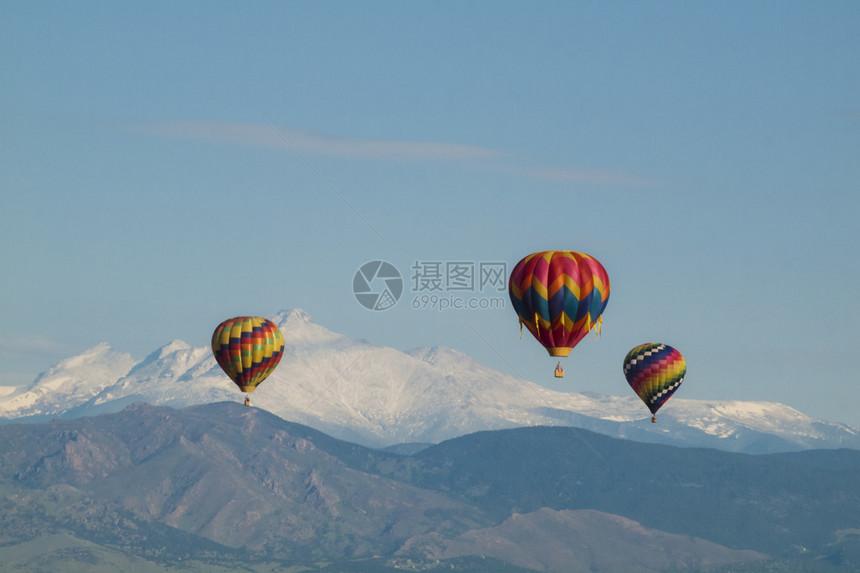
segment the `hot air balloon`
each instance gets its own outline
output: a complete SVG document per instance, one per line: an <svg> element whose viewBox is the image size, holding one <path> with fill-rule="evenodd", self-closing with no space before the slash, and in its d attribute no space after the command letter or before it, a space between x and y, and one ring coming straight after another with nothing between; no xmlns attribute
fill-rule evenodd
<svg viewBox="0 0 860 573"><path fill-rule="evenodd" d="M672 347L664 344L646 343L635 347L628 352L623 363L624 374L630 386L651 411L652 415L651 421L657 423L656 413L660 408L678 388L682 382L686 373L686 366L685 361L681 353Z"/></svg>
<svg viewBox="0 0 860 573"><path fill-rule="evenodd" d="M587 254L571 251L544 251L531 254L519 261L512 271L509 280L509 293L512 304L519 318L520 328L524 325L552 357L567 357L570 352L588 332L602 324L602 314L608 302L610 290L609 278L603 266L594 258ZM555 377L564 376L559 364Z"/></svg>
<svg viewBox="0 0 860 573"><path fill-rule="evenodd" d="M212 350L218 364L238 387L243 392L253 392L258 385L269 376L281 359L284 346L283 336L276 324L265 318L246 316L241 316L228 319L219 324L212 336ZM249 405L249 400L246 395L245 405Z"/></svg>

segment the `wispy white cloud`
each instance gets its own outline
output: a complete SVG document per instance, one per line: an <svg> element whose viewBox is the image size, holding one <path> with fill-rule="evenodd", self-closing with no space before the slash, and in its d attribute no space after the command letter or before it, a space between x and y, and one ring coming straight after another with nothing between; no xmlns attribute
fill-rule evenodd
<svg viewBox="0 0 860 573"><path fill-rule="evenodd" d="M55 339L35 334L23 335L25 336L0 335L0 357L7 361L24 361L36 358L42 359L46 357L54 358L69 350L66 344L61 343Z"/></svg>
<svg viewBox="0 0 860 573"><path fill-rule="evenodd" d="M509 173L530 178L536 181L554 181L584 183L611 186L654 186L664 184L658 180L640 175L604 170L549 167L545 168L515 166L510 164L511 158L508 153L491 148L453 143L342 138L309 131L276 126L264 123L206 122L179 121L175 122L152 122L131 126L134 131L152 136L177 138L219 144L291 149L301 154L314 154L353 158L416 160L456 160L501 158L505 161L488 168L502 170Z"/></svg>
<svg viewBox="0 0 860 573"><path fill-rule="evenodd" d="M154 122L134 126L135 131L158 136L180 138L214 143L279 148L291 148L301 152L344 157L436 160L480 159L502 155L500 151L478 146L439 142L353 139L334 137L307 131L269 125L264 123L192 122Z"/></svg>
<svg viewBox="0 0 860 573"><path fill-rule="evenodd" d="M572 168L526 168L517 170L535 179L565 182L570 182L612 186L642 186L651 187L664 185L665 181L645 176L615 171Z"/></svg>
<svg viewBox="0 0 860 573"><path fill-rule="evenodd" d="M62 345L55 340L44 336L36 335L12 336L14 335L0 335L0 355L19 356L25 356L40 355L62 351Z"/></svg>

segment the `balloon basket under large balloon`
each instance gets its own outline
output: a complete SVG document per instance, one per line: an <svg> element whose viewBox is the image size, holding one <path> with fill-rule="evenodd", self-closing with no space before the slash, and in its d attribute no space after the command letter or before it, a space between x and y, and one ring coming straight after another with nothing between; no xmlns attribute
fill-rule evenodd
<svg viewBox="0 0 860 573"><path fill-rule="evenodd" d="M251 406L250 405L250 400L248 396L246 396L244 400L244 405L247 407Z"/></svg>
<svg viewBox="0 0 860 573"><path fill-rule="evenodd" d="M657 423L657 418L656 416L652 416L651 418L651 422L653 423Z"/></svg>
<svg viewBox="0 0 860 573"><path fill-rule="evenodd" d="M557 378L564 378L564 370L560 363L558 363L555 368L554 373L554 377Z"/></svg>

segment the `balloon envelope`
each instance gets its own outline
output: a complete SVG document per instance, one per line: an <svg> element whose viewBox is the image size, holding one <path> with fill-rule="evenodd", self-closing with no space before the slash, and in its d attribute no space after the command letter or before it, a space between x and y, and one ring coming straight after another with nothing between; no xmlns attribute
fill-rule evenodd
<svg viewBox="0 0 860 573"><path fill-rule="evenodd" d="M601 316L608 302L610 290L609 278L603 266L590 255L572 251L544 251L531 254L519 261L512 271L509 280L509 293L511 301L520 321L547 350L551 356L567 356L586 334L601 323Z"/></svg>
<svg viewBox="0 0 860 573"><path fill-rule="evenodd" d="M629 351L624 360L623 367L624 374L630 386L654 415L660 408L678 388L682 382L686 373L686 366L685 361L681 353L672 347L664 344L646 343L635 347Z"/></svg>
<svg viewBox="0 0 860 573"><path fill-rule="evenodd" d="M242 316L228 319L219 324L212 336L212 350L217 362L234 383L244 392L253 392L258 384L268 377L282 357L284 344L283 337L278 327L270 320L258 317Z"/></svg>

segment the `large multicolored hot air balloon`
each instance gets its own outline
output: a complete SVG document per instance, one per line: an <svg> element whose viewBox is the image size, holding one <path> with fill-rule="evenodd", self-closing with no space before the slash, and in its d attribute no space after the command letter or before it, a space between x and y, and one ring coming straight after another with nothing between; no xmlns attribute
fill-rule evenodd
<svg viewBox="0 0 860 573"><path fill-rule="evenodd" d="M212 336L212 350L217 362L242 392L253 392L258 385L269 376L282 357L284 345L283 336L276 324L265 318L246 316L241 316L228 319L219 324ZM246 406L250 402L246 399Z"/></svg>
<svg viewBox="0 0 860 573"><path fill-rule="evenodd" d="M602 325L602 314L608 302L610 290L609 278L603 266L594 258L587 254L571 251L544 251L531 254L519 261L512 271L509 280L509 293L512 304L519 318L520 326L524 325L547 350L551 356L564 357L593 329Z"/></svg>
<svg viewBox="0 0 860 573"><path fill-rule="evenodd" d="M624 360L623 367L624 374L630 386L651 411L652 415L652 422L657 422L656 413L681 384L686 374L686 366L685 361L681 353L672 347L664 344L646 343L635 347L629 351Z"/></svg>

